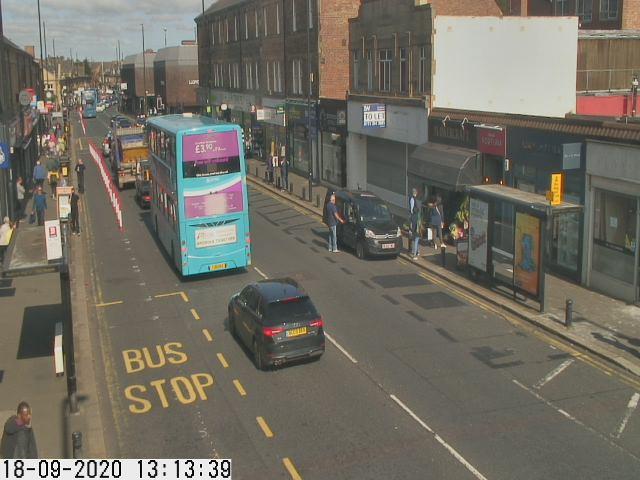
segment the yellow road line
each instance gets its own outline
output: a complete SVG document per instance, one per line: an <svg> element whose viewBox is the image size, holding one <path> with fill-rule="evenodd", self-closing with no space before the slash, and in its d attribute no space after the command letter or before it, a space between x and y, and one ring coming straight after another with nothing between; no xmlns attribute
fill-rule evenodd
<svg viewBox="0 0 640 480"><path fill-rule="evenodd" d="M195 320L200 321L198 320L202 320L201 319L199 315L195 309L193 308L189 310L191 311L191 313Z"/></svg>
<svg viewBox="0 0 640 480"><path fill-rule="evenodd" d="M233 382L236 388L241 396L246 396L246 392L239 380L235 379L234 378Z"/></svg>
<svg viewBox="0 0 640 480"><path fill-rule="evenodd" d="M212 342L213 341L213 337L209 330L205 328L206 329L202 329L202 332L208 342Z"/></svg>
<svg viewBox="0 0 640 480"><path fill-rule="evenodd" d="M223 367L224 368L228 368L229 366L229 365L226 360L222 353L217 353L217 356L219 360Z"/></svg>
<svg viewBox="0 0 640 480"><path fill-rule="evenodd" d="M122 301L112 301L114 302L99 303L94 306L99 307L104 307L121 304L125 303Z"/></svg>
<svg viewBox="0 0 640 480"><path fill-rule="evenodd" d="M263 417L257 416L259 417L256 417L257 422L263 431L266 437L271 439L274 435L273 433L267 424Z"/></svg>
<svg viewBox="0 0 640 480"><path fill-rule="evenodd" d="M293 480L302 480L302 478L297 471L292 462L288 457L286 457L282 460L285 467Z"/></svg>
<svg viewBox="0 0 640 480"><path fill-rule="evenodd" d="M184 302L187 303L189 302L189 299L186 293L184 292L180 292L180 294Z"/></svg>
<svg viewBox="0 0 640 480"><path fill-rule="evenodd" d="M407 262L402 259L398 258L398 262L403 265L407 265Z"/></svg>
<svg viewBox="0 0 640 480"><path fill-rule="evenodd" d="M170 293L154 295L154 298L163 298L167 297L180 295L184 293L182 292L173 292L171 293Z"/></svg>
<svg viewBox="0 0 640 480"><path fill-rule="evenodd" d="M84 150L84 148L82 144L82 139L80 138L78 138L78 142L80 147L80 150Z"/></svg>

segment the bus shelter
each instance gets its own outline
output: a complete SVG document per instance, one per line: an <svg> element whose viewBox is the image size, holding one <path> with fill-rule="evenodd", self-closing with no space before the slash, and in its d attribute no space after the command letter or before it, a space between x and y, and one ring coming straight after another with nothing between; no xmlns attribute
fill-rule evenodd
<svg viewBox="0 0 640 480"><path fill-rule="evenodd" d="M496 285L502 285L511 289L515 299L518 293L539 302L541 313L545 308L545 279L546 267L552 255L553 224L568 225L560 221L564 215L574 217L581 212L582 206L563 202L552 206L545 196L523 191L497 184L469 187L469 244L468 267L473 275L481 275ZM577 245L571 254L578 256Z"/></svg>

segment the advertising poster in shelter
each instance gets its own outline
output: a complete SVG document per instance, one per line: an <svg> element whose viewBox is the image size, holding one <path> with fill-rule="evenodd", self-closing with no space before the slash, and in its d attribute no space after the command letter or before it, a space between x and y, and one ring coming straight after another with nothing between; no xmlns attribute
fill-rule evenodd
<svg viewBox="0 0 640 480"><path fill-rule="evenodd" d="M470 203L469 238L469 243L468 264L482 271L487 272L488 230L488 218L489 208L488 203L471 197Z"/></svg>
<svg viewBox="0 0 640 480"><path fill-rule="evenodd" d="M515 239L514 274L514 280L516 287L532 295L539 296L540 254L541 222L539 218L516 211Z"/></svg>

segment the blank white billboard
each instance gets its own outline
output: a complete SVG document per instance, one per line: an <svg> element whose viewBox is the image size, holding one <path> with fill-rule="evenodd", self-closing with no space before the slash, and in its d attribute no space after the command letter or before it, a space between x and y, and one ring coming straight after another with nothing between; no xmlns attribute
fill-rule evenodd
<svg viewBox="0 0 640 480"><path fill-rule="evenodd" d="M437 16L434 23L433 48L434 63L431 107L552 117L561 117L576 111L576 83L578 24L578 17L465 17Z"/></svg>

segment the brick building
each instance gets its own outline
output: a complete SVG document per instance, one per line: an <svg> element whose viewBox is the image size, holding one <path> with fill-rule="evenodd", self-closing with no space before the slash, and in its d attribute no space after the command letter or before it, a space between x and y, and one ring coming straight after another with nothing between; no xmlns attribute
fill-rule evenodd
<svg viewBox="0 0 640 480"><path fill-rule="evenodd" d="M347 19L357 14L358 2L353 0L220 0L195 19L198 29L200 79L199 100L203 110L243 126L246 137L255 151L261 153L264 158L285 151L292 169L305 174L311 171L314 178L341 185L345 182L346 156L346 94L348 87L348 38Z"/></svg>
<svg viewBox="0 0 640 480"><path fill-rule="evenodd" d="M156 53L152 50L146 50L145 52L127 56L123 61L120 74L122 83L127 83L127 88L123 93L123 102L122 109L131 113L139 113L144 112L145 104L145 96L147 108L155 107L154 76L153 70Z"/></svg>
<svg viewBox="0 0 640 480"><path fill-rule="evenodd" d="M624 30L640 29L640 0L512 0L497 0L504 15L533 16L570 16L574 15L580 17L580 28L587 30Z"/></svg>
<svg viewBox="0 0 640 480"><path fill-rule="evenodd" d="M158 111L169 113L196 112L199 108L197 97L197 90L199 83L197 45L192 41L183 43L179 46L167 47L158 51L153 63L154 79L154 89Z"/></svg>

